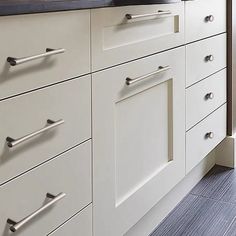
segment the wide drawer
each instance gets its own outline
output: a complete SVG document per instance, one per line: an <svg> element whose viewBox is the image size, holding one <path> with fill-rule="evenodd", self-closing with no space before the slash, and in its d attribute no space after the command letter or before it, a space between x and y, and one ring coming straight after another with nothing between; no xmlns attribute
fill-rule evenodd
<svg viewBox="0 0 236 236"><path fill-rule="evenodd" d="M43 89L9 99L0 102L0 122L1 126L0 141L0 184L9 179L46 160L55 156L69 148L90 138L91 138L91 81L90 76L86 76ZM25 136L33 133L37 136L30 135L28 140ZM10 137L7 142L6 137ZM10 141L10 138L15 139Z"/></svg>
<svg viewBox="0 0 236 236"><path fill-rule="evenodd" d="M184 3L176 3L174 4L166 4L139 6L133 6L113 8L95 9L91 11L92 43L92 65L93 71L138 58L147 55L180 45L184 43Z"/></svg>
<svg viewBox="0 0 236 236"><path fill-rule="evenodd" d="M211 151L226 137L226 105L224 105L221 107L192 129L187 132L186 137L186 172L188 172L194 167Z"/></svg>
<svg viewBox="0 0 236 236"><path fill-rule="evenodd" d="M53 232L47 235L50 236L92 236L92 205L89 205L89 206L79 213L66 223Z"/></svg>
<svg viewBox="0 0 236 236"><path fill-rule="evenodd" d="M198 83L188 88L186 92L186 129L189 129L198 122L211 113L226 102L226 96L227 98L226 91L226 69L221 71Z"/></svg>
<svg viewBox="0 0 236 236"><path fill-rule="evenodd" d="M84 11L78 11L62 13L52 13L16 16L0 17L1 38L0 51L0 86L1 92L0 99L26 91L37 88L70 78L89 73L90 71L90 12L86 10ZM7 57L18 58L26 58L23 64L12 66L7 61ZM53 49L65 49L64 54L63 50L46 52L46 48ZM21 63L23 60L13 60L12 58L11 63ZM48 56L48 54L55 54ZM38 59L38 55L41 55ZM37 56L30 58L32 56Z"/></svg>
<svg viewBox="0 0 236 236"><path fill-rule="evenodd" d="M195 41L202 38L207 37L224 32L226 32L226 18L227 20L226 11L226 0L197 0L193 1L185 1L186 17L186 41L189 42Z"/></svg>
<svg viewBox="0 0 236 236"><path fill-rule="evenodd" d="M212 74L226 67L226 39L226 34L222 34L205 40L190 44L186 46L186 85L187 87Z"/></svg>
<svg viewBox="0 0 236 236"><path fill-rule="evenodd" d="M0 209L0 235L5 236L14 235L10 231L10 226L12 231L16 230L15 234L19 236L33 236L31 235L43 236L50 232L90 203L91 203L91 146L90 141L67 152L53 160L36 168L3 186L0 189L1 208ZM12 222L18 223L27 216L32 216L30 215L38 209L39 210L31 220L27 219L21 226Z"/></svg>

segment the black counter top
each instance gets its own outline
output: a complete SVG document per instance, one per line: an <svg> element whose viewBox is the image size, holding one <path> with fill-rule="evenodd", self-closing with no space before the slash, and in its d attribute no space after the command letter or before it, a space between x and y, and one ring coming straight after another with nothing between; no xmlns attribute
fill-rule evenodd
<svg viewBox="0 0 236 236"><path fill-rule="evenodd" d="M0 0L0 16L21 14L36 13L48 12L57 11L74 10L83 9L95 8L104 7L109 7L129 5L140 5L153 4L170 3L175 2L181 0Z"/></svg>

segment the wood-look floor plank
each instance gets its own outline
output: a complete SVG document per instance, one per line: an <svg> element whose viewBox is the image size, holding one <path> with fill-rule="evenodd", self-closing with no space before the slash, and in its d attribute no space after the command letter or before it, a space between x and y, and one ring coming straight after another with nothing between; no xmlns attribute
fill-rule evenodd
<svg viewBox="0 0 236 236"><path fill-rule="evenodd" d="M191 190L191 194L202 196L209 198L211 198L217 200L221 200L223 197L227 195L227 190L228 192L232 188L236 190L236 187L234 179L236 180L236 178L234 175L234 170L226 167L219 166L215 166L195 187Z"/></svg>
<svg viewBox="0 0 236 236"><path fill-rule="evenodd" d="M198 196L189 194L170 214L156 229L150 236L223 236L230 226L232 222L236 216L236 205L228 203L219 202L214 200L203 197Z"/></svg>

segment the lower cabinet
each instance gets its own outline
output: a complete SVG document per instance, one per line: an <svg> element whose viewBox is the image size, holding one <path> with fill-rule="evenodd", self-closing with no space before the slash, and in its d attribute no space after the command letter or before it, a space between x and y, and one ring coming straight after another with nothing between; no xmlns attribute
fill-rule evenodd
<svg viewBox="0 0 236 236"><path fill-rule="evenodd" d="M8 236L12 235L23 236L45 236L92 202L91 183L91 141L86 142L66 152L52 160L41 165L19 177L0 187L0 198L1 202L0 213L0 236Z"/></svg>
<svg viewBox="0 0 236 236"><path fill-rule="evenodd" d="M92 79L93 127L93 172L94 187L93 191L94 217L94 236L121 236L143 216L173 187L184 177L185 171L185 69L184 65L185 57L184 47L172 50L99 72L94 74Z"/></svg>
<svg viewBox="0 0 236 236"><path fill-rule="evenodd" d="M205 119L187 132L186 135L186 172L189 172L208 154L226 137L226 126L227 122L226 115L227 105L225 104L219 108Z"/></svg>

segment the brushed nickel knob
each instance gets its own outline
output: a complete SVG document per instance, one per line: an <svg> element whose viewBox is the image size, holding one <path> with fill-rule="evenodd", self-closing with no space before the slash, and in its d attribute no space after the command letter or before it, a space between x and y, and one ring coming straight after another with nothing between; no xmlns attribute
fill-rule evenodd
<svg viewBox="0 0 236 236"><path fill-rule="evenodd" d="M214 137L214 133L212 132L208 132L208 134L207 132L205 136L206 138L207 139L213 139Z"/></svg>
<svg viewBox="0 0 236 236"><path fill-rule="evenodd" d="M206 22L213 22L214 20L214 16L212 15L208 15L210 16L206 16L205 19Z"/></svg>
<svg viewBox="0 0 236 236"><path fill-rule="evenodd" d="M214 56L213 55L209 55L205 57L205 61L207 62L211 62L214 61Z"/></svg>
<svg viewBox="0 0 236 236"><path fill-rule="evenodd" d="M214 93L211 92L205 95L206 100L213 99L214 97Z"/></svg>

